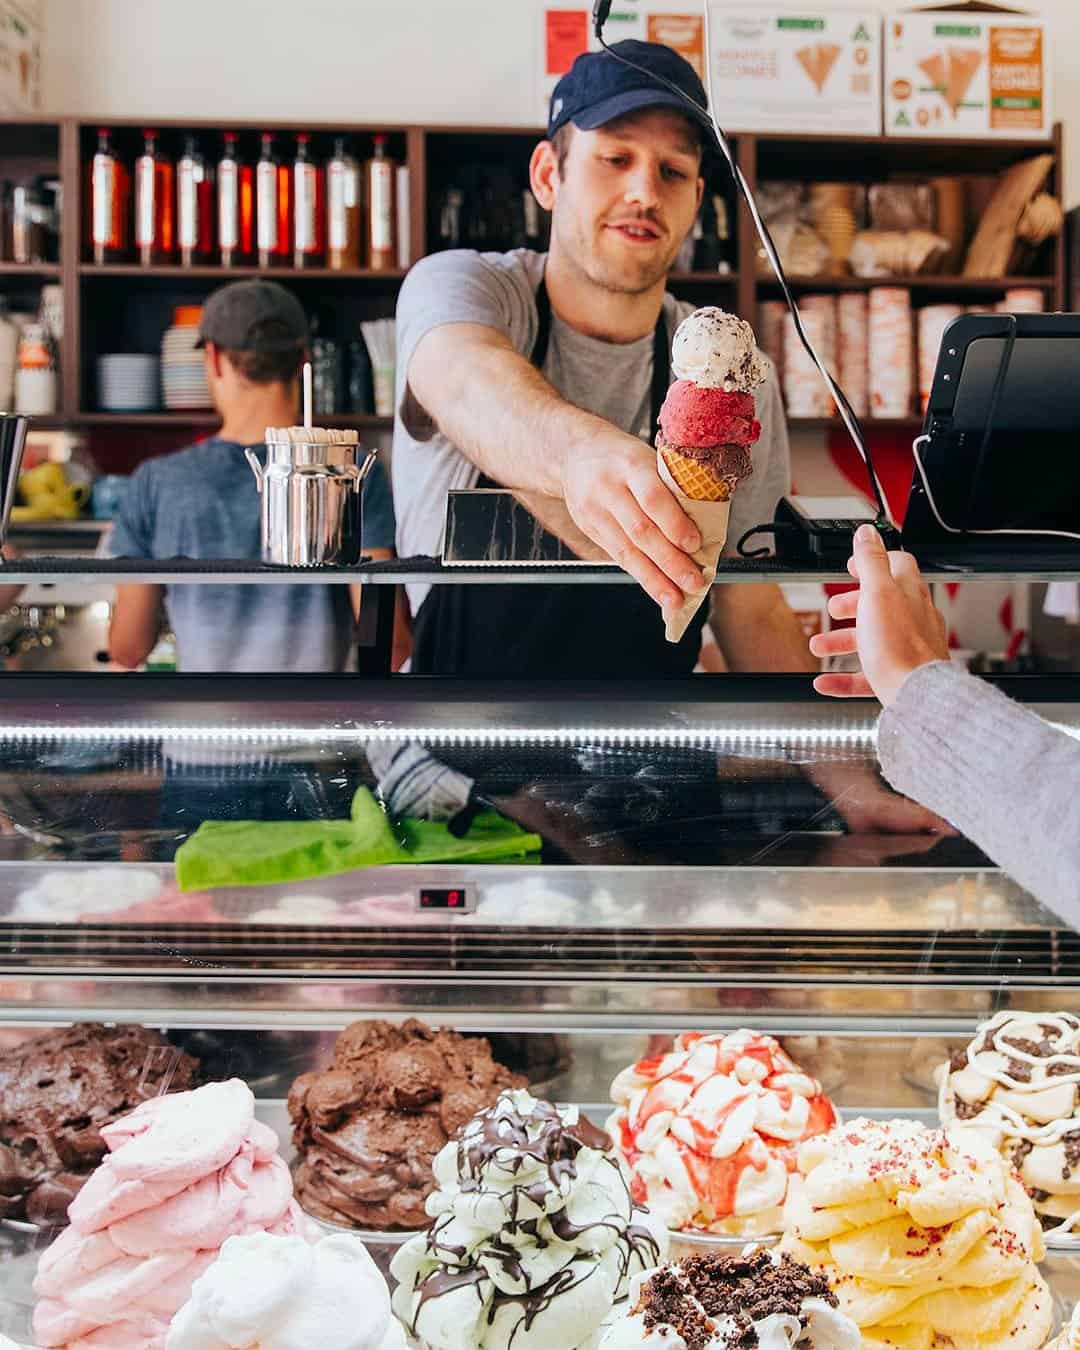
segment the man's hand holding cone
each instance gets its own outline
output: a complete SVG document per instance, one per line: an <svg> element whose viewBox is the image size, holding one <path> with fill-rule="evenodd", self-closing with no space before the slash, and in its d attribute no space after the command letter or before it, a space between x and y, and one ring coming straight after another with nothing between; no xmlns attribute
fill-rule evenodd
<svg viewBox="0 0 1080 1350"><path fill-rule="evenodd" d="M657 471L701 532L702 546L693 556L704 574L705 588L687 596L681 607L665 611L666 635L670 642L679 642L715 580L717 564L726 542L731 498L741 480L753 473L749 450L761 435L752 390L762 383L769 369L748 323L712 306L691 314L677 330L673 347L673 369L678 378L670 389L661 412L657 444Z"/></svg>

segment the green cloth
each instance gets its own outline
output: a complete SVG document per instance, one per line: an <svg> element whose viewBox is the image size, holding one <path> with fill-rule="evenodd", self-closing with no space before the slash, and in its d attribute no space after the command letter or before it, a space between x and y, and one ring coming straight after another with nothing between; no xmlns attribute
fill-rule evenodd
<svg viewBox="0 0 1080 1350"><path fill-rule="evenodd" d="M413 863L430 863L464 861L487 862L503 862L519 860L539 851L542 845L540 836L524 832L519 826L495 812L477 815L466 835L460 839L451 835L444 823L407 818L401 822L404 847L407 857L401 860Z"/></svg>
<svg viewBox="0 0 1080 1350"><path fill-rule="evenodd" d="M183 891L300 881L372 866L463 861L516 861L541 850L542 840L494 812L478 815L464 838L453 837L444 823L410 819L400 821L398 833L370 791L361 787L353 798L350 820L296 821L205 822L177 851L175 862L178 888Z"/></svg>

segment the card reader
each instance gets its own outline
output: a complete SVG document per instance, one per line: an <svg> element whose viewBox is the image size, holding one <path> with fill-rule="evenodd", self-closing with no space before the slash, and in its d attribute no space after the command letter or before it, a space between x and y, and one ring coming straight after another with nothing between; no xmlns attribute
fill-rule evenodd
<svg viewBox="0 0 1080 1350"><path fill-rule="evenodd" d="M844 570L853 552L853 536L860 525L869 523L878 528L888 550L902 548L899 532L890 523L877 521L870 508L863 499L853 496L833 498L785 497L778 503L774 519L776 555L779 561L791 565Z"/></svg>

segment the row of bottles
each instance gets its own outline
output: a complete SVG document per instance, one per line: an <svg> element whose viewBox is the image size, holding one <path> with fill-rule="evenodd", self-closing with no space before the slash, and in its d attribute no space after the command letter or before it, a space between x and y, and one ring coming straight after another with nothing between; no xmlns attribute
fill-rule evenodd
<svg viewBox="0 0 1080 1350"><path fill-rule="evenodd" d="M272 133L262 134L259 159L253 164L241 156L237 133L224 132L222 154L216 165L208 164L194 136L186 137L182 156L175 162L162 150L158 133L147 129L132 175L116 150L110 130L101 129L90 172L90 250L94 263L121 262L132 257L146 266L171 263L274 266L389 271L406 261L399 246L399 230L407 236L408 171L388 157L386 136L375 136L373 157L362 165L350 152L346 137L337 137L332 157L324 164L315 159L309 134L298 133L291 161L279 158ZM129 204L134 226L129 232Z"/></svg>

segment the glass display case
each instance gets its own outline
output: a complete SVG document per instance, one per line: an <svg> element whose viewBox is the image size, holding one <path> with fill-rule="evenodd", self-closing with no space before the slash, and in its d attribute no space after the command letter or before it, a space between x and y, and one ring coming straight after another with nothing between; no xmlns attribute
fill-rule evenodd
<svg viewBox="0 0 1080 1350"><path fill-rule="evenodd" d="M796 677L718 677L659 684L469 682L331 677L8 676L0 719L0 1109L22 1073L24 1128L0 1119L0 1331L31 1344L32 1279L42 1248L56 1237L56 1197L26 1203L56 1144L61 1187L87 1165L70 1143L90 1121L65 1119L52 1076L15 1049L30 1036L78 1023L148 1027L164 1037L139 1071L148 1084L193 1071L205 1081L244 1079L291 1166L296 1166L288 1099L300 1075L329 1066L338 1034L355 1021L422 1022L489 1039L496 1061L546 1099L576 1105L603 1127L618 1072L685 1032L719 1033L747 1027L779 1039L843 1114L938 1120L936 1069L969 1043L978 1024L1005 1009L1047 1014L1080 1010L1080 938L963 839L946 832L903 833L913 821L876 772L874 704L822 702ZM401 820L379 796L381 751L414 744L461 777L479 815L464 835ZM1080 676L1003 681L1006 692L1080 735ZM1080 1295L1080 1243L1059 1235L1043 1266L1061 1317ZM364 1203L356 1211L384 1270L401 1239ZM477 824L512 823L469 852Z"/></svg>

